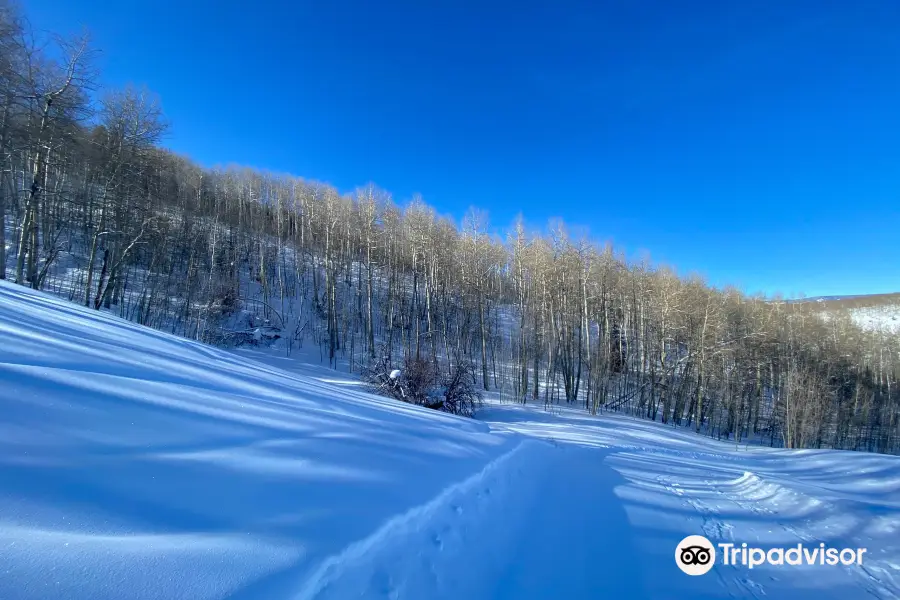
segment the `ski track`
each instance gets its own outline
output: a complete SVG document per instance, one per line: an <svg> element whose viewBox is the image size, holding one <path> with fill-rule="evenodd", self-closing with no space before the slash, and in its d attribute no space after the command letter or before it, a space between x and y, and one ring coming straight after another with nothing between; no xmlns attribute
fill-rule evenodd
<svg viewBox="0 0 900 600"><path fill-rule="evenodd" d="M657 481L668 492L680 498L684 504L698 515L701 533L714 543L761 542L759 532L751 530L753 538L735 536L735 526L722 514L730 507L735 514L754 515L757 520L771 528L782 529L781 535L775 535L786 546L802 543L812 549L826 538L809 533L819 526L812 517L803 519L800 527L791 524L772 506L771 499L790 497L790 506L803 506L816 505L819 512L830 514L839 514L838 507L830 502L811 497L789 482L766 477L750 471L739 472L728 469L736 477L732 479L704 479L701 484L686 485L676 477L658 476ZM721 557L717 557L717 566L713 573L731 598L761 598L777 596L781 590L772 589L779 581L775 567L764 565L752 571L742 567L721 565ZM864 565L833 567L842 570L869 597L887 600L897 598L897 587L892 574L898 568L887 562L875 559L870 555ZM850 539L840 546L865 547L864 541ZM883 578L892 583L891 587L881 584Z"/></svg>
<svg viewBox="0 0 900 600"><path fill-rule="evenodd" d="M391 519L371 535L346 547L338 554L330 556L318 566L312 576L306 578L299 591L291 596L296 600L309 600L358 596L370 590L381 592L385 597L396 598L410 586L410 580L400 578L424 572L433 584L440 584L439 574L435 570L435 552L419 553L420 565L386 560L389 554L396 554L404 548L431 547L437 551L445 551L461 534L475 511L484 510L486 504L496 501L498 488L510 485L514 473L521 476L522 470L515 467L516 457L524 453L531 442L525 441L489 463L479 472L464 480L445 489L433 499ZM388 572L383 569L385 564L400 564L398 571Z"/></svg>
<svg viewBox="0 0 900 600"><path fill-rule="evenodd" d="M664 598L651 586L645 589L637 575L645 568L659 568L640 556L632 542L623 541L621 528L609 527L608 519L597 533L596 550L582 557L569 557L559 567L569 580L548 585L548 558L537 565L528 564L527 554L538 548L579 548L565 533L576 535L575 528L591 530L592 521L569 509L580 501L571 492L573 481L559 481L562 466L574 456L571 449L579 446L581 468L616 460L615 450L580 445L551 435L541 443L524 441L469 478L449 487L430 501L393 518L372 534L324 561L291 598L298 600L327 600L352 597L381 598L549 598L571 582L571 564L583 559L587 575L566 597L582 597L602 591L634 598ZM689 511L685 533L700 533L715 543L760 542L763 533L787 546L801 542L813 548L826 539L809 533L818 526L813 516L802 518L798 527L780 513L775 498L794 508L814 507L822 515L840 514L838 504L808 495L800 484L742 469L741 458L722 454L625 446L621 450L652 456L711 461L717 476L693 480L673 475L656 475L655 482ZM792 587L791 573L766 565L753 569L718 563L707 579L700 596L761 599L805 597ZM867 597L886 600L897 598L896 564L876 559L860 567L841 567L843 583ZM621 569L590 572L590 561L609 561L607 537L614 538ZM728 514L752 517L750 528L733 523ZM850 540L847 546L865 546L865 540ZM457 572L465 561L467 577L462 579ZM535 510L551 516L548 522L536 517ZM584 481L589 486L601 486L602 479ZM555 537L557 546L545 545ZM720 591L710 590L712 580Z"/></svg>
<svg viewBox="0 0 900 600"><path fill-rule="evenodd" d="M615 527L602 520L581 519L579 511L608 503L604 481L615 473L595 460L598 452L528 438L472 476L449 487L428 502L391 519L371 535L352 544L322 562L311 575L301 575L302 588L285 596L298 600L328 600L354 597L400 599L433 598L437 599L476 598L508 599L565 597L578 598L621 596L637 589L635 566L627 564L634 554L623 532L624 518L615 518ZM606 534L617 538L616 548L574 542L579 538L599 540ZM591 567L598 560L621 567L617 573ZM567 463L588 477L574 481L569 470L558 467Z"/></svg>
<svg viewBox="0 0 900 600"><path fill-rule="evenodd" d="M625 507L633 526L656 529L635 559L673 578L666 584L650 585L628 596L633 598L718 597L764 599L875 598L885 600L900 598L900 496L894 472L896 457L815 451L788 452L761 448L742 451L727 443L681 434L674 439L646 438L644 431L650 426L625 418L610 417L611 424L601 419L587 426L584 417L564 410L554 415L510 405L494 408L496 423L527 435L550 439L557 443L581 445L605 453L596 457L624 475L630 483L617 489L617 501ZM804 546L815 549L821 541L832 547L868 548L863 565L840 566L759 566L751 570L744 565L722 565L721 550L715 567L706 576L690 578L660 562L672 560L675 543L689 534L702 534L714 543L742 543L763 548ZM671 530L672 545L660 550L659 531Z"/></svg>

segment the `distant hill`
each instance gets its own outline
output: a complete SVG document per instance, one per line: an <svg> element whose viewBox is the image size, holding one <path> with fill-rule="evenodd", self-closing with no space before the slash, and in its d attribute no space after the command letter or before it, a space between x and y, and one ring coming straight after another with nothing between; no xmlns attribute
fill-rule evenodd
<svg viewBox="0 0 900 600"><path fill-rule="evenodd" d="M793 303L801 303L809 305L822 314L823 318L827 318L832 314L848 311L856 324L865 329L872 330L886 329L891 332L900 333L900 292L893 293L862 295L838 296L826 296L789 300Z"/></svg>
<svg viewBox="0 0 900 600"><path fill-rule="evenodd" d="M808 298L790 300L790 302L799 303L815 303L830 309L848 308L848 309L892 306L896 306L900 307L900 292L893 292L895 293L860 295L834 296L823 296Z"/></svg>

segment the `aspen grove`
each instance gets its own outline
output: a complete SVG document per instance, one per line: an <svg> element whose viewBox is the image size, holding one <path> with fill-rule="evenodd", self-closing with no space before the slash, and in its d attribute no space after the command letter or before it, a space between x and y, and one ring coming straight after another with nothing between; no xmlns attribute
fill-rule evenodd
<svg viewBox="0 0 900 600"><path fill-rule="evenodd" d="M591 414L615 411L695 430L717 438L792 448L834 448L889 453L900 451L900 335L857 327L847 314L824 319L810 305L713 288L697 276L683 277L667 266L626 259L618 249L574 234L559 220L540 232L530 231L521 220L501 233L475 208L459 223L440 215L419 197L400 204L373 184L346 194L319 182L246 168L204 168L160 145L167 126L154 94L140 88L99 91L88 39L64 40L50 46L38 44L17 11L3 1L0 12L0 277L151 327L216 345L264 344L276 339L289 351L305 343L319 348L323 360L361 373L383 347L397 357L431 361L442 374L461 361L473 365L479 387L507 402L578 405Z"/></svg>

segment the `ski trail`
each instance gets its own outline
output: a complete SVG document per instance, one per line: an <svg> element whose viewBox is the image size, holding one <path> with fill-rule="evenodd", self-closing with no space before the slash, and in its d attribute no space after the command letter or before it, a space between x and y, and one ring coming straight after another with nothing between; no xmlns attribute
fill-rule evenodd
<svg viewBox="0 0 900 600"><path fill-rule="evenodd" d="M370 596L394 598L407 597L408 587L422 587L421 574L427 575L426 590L440 583L430 556L418 556L411 562L406 550L425 547L440 552L459 545L468 524L478 520L478 513L487 510L499 497L510 492L509 487L513 479L524 486L526 482L518 465L525 455L535 455L533 446L540 444L532 440L523 440L511 450L495 459L474 475L447 488L428 502L390 519L371 535L348 546L323 561L291 597L300 600Z"/></svg>
<svg viewBox="0 0 900 600"><path fill-rule="evenodd" d="M295 591L286 596L298 600L328 600L348 598L428 599L487 599L624 597L642 598L642 562L631 541L631 532L624 513L614 500L613 489L624 481L614 470L604 465L601 452L525 438L520 444L468 478L449 487L428 502L389 520L371 535L348 546L320 563Z"/></svg>
<svg viewBox="0 0 900 600"><path fill-rule="evenodd" d="M717 494L727 495L739 506L763 519L773 522L798 541L813 547L823 540L823 533L827 533L828 525L817 523L811 516L801 520L802 526L796 526L786 521L770 502L759 501L760 498L788 498L781 503L791 506L816 506L820 511L829 514L840 514L840 510L829 501L811 497L791 483L764 477L754 472L746 471L737 480L727 483L724 487L713 482L708 482L715 489ZM877 559L875 555L869 555L865 564L859 566L841 567L850 577L854 578L871 597L883 600L891 600L897 597L896 585L892 591L874 573L879 573L892 582L890 570L897 570L891 564ZM843 541L842 545L850 547L866 547L871 540L864 540L854 535Z"/></svg>
<svg viewBox="0 0 900 600"><path fill-rule="evenodd" d="M521 500L527 503L528 521L520 524L517 536L503 563L503 569L496 580L495 587L486 597L501 600L518 600L524 598L646 598L643 585L646 562L637 551L626 515L614 495L614 488L625 482L615 471L603 464L604 452L568 444L558 444L554 450L553 467L542 476L539 494Z"/></svg>

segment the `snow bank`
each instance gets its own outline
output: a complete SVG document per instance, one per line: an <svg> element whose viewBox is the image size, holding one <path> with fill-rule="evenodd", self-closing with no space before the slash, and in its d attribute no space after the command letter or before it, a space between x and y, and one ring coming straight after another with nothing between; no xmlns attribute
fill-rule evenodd
<svg viewBox="0 0 900 600"><path fill-rule="evenodd" d="M142 327L0 281L0 519L0 598L221 598L239 593L251 597L274 597L312 576L326 559L379 528L394 515L423 504L515 447L514 436L493 434L487 425L370 396L352 385L328 384Z"/></svg>

